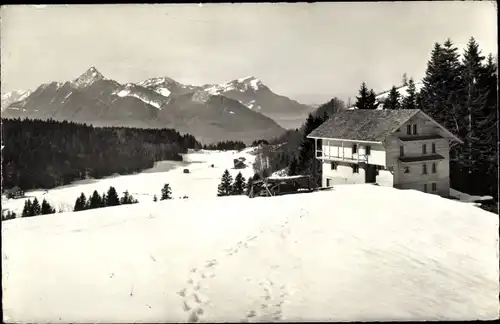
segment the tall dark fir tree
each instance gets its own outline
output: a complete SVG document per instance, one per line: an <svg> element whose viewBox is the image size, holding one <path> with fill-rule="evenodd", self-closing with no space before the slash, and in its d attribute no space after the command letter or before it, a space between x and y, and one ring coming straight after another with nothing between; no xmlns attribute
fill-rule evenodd
<svg viewBox="0 0 500 324"><path fill-rule="evenodd" d="M389 92L388 96L384 103L384 109L389 109L393 110L402 108L401 107L400 98L400 94L395 86L393 86Z"/></svg>
<svg viewBox="0 0 500 324"><path fill-rule="evenodd" d="M401 105L402 109L417 109L417 103L418 99L417 98L418 94L416 88L415 82L414 82L413 78L410 78L408 82L407 93L407 95L402 99L402 103Z"/></svg>

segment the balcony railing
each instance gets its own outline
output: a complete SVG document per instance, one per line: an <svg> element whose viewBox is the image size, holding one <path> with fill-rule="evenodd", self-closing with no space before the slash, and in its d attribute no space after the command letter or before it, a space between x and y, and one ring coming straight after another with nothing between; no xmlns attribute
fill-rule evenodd
<svg viewBox="0 0 500 324"><path fill-rule="evenodd" d="M319 151L316 151L316 157L319 159L337 161L342 161L368 163L369 155L361 154L353 156L349 155L343 155L345 156L335 154L331 154L329 155L322 151L317 150Z"/></svg>

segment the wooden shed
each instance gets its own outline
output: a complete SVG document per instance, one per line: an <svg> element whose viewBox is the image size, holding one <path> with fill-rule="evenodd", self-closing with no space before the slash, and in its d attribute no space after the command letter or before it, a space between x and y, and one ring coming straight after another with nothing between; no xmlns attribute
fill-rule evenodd
<svg viewBox="0 0 500 324"><path fill-rule="evenodd" d="M249 193L249 197L252 198L258 196L274 196L294 193L303 192L309 192L314 190L313 183L310 176L304 175L299 175L295 176L275 177L270 177L263 180L258 180L252 183Z"/></svg>

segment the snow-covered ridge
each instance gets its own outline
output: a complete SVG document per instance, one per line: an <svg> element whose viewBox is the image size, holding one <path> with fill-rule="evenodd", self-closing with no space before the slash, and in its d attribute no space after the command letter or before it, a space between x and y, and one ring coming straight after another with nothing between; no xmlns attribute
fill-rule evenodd
<svg viewBox="0 0 500 324"><path fill-rule="evenodd" d="M128 83L121 89L112 93L116 95L119 97L134 97L149 105L150 105L158 109L162 108L161 107L167 100L152 99L146 94L140 92L140 90L136 90L136 85L131 83Z"/></svg>
<svg viewBox="0 0 500 324"><path fill-rule="evenodd" d="M210 93L215 95L220 94L227 92L236 90L237 91L244 92L249 90L258 91L264 87L262 81L252 76L241 78L234 80L226 82L222 84L205 85L204 90Z"/></svg>

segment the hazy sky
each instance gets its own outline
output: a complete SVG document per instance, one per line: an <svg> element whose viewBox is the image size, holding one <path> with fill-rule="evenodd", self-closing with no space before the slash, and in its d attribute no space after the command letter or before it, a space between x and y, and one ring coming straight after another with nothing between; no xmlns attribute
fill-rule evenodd
<svg viewBox="0 0 500 324"><path fill-rule="evenodd" d="M334 96L344 98L355 95L362 80L377 92L399 83L404 72L417 79L422 78L434 42L443 42L449 36L461 49L473 35L485 54L497 52L496 4L492 2L381 2L294 4L269 4L139 5L71 5L36 7L31 5L1 7L1 80L2 92L23 89L34 89L44 82L71 80L95 65L105 76L120 82L134 82L157 76L168 76L182 83L195 84L219 83L249 75L257 77L277 93L301 100L321 102Z"/></svg>

